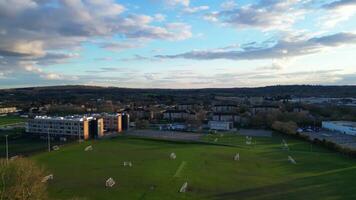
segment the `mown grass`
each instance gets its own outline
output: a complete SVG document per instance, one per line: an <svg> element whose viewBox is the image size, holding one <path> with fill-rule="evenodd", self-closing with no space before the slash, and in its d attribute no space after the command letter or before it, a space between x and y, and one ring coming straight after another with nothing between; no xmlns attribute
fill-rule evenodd
<svg viewBox="0 0 356 200"><path fill-rule="evenodd" d="M25 119L17 116L0 116L0 126L8 125L13 124L24 122L25 122Z"/></svg>
<svg viewBox="0 0 356 200"><path fill-rule="evenodd" d="M48 151L48 144L46 139L42 140L37 137L32 137L28 134L27 134L23 128L15 128L17 129L5 130L0 130L0 157L6 157L6 148L5 135L9 136L8 137L8 143L9 155L10 157L15 156L28 156L37 153L45 151ZM51 145L61 145L65 143L60 141L56 140L55 141L51 140ZM67 143L71 142L72 141L68 141Z"/></svg>
<svg viewBox="0 0 356 200"><path fill-rule="evenodd" d="M68 145L58 151L39 154L31 157L54 174L54 180L49 183L49 192L52 199L145 199L274 199L356 199L354 188L356 181L356 161L317 146L310 148L310 144L303 141L278 135L268 138L252 138L257 141L255 145L246 145L244 136L230 134L222 136L216 135L205 136L204 141L214 143L215 138L220 137L216 145L182 142L169 142L126 137L121 137L109 140L89 141L79 144ZM112 176L117 184L112 188L105 188L105 180ZM178 193L179 189L186 180L190 189L185 193ZM286 140L290 148L289 152L281 149L281 138ZM295 166L286 160L289 154L298 162ZM133 167L123 167L124 160L133 162ZM169 156L172 151L176 153L178 159L170 160ZM93 145L93 151L85 152L84 148L89 145ZM233 157L237 152L240 153L240 161L234 161ZM224 146L219 144L228 144L232 146ZM174 176L179 170L179 176ZM181 163L185 163L183 168Z"/></svg>

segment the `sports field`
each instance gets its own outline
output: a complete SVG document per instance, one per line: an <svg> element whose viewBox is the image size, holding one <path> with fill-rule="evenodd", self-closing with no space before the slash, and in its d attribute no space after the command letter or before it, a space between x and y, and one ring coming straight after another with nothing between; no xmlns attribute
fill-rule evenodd
<svg viewBox="0 0 356 200"><path fill-rule="evenodd" d="M18 123L25 122L25 119L17 116L0 116L0 126L9 125L10 125Z"/></svg>
<svg viewBox="0 0 356 200"><path fill-rule="evenodd" d="M49 172L54 174L54 180L48 184L49 194L52 199L95 199L99 200L112 199L161 199L264 199L356 199L355 187L356 183L356 161L303 141L276 135L272 137L253 137L251 145L247 145L245 136L227 134L223 135L218 134L204 137L205 143L171 142L122 136L117 138L68 145L57 151L35 155L32 158L45 167ZM110 176L117 182L113 188L105 188L105 182ZM186 193L177 192L184 183L188 181L188 189ZM286 140L290 150L283 150L281 144L282 139ZM123 161L131 161L134 166L128 167L123 165ZM289 155L293 157L297 163L293 164L286 159ZM85 152L84 148L91 144L94 150ZM171 160L169 155L173 152L178 156L175 160ZM240 153L240 160L236 161L233 159L236 153Z"/></svg>

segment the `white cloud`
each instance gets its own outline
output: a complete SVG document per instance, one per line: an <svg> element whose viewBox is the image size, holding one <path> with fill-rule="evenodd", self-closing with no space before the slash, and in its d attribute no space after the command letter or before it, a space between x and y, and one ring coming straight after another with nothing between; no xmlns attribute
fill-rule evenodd
<svg viewBox="0 0 356 200"><path fill-rule="evenodd" d="M166 23L159 26L151 24L155 21L164 21L164 17L161 13L153 16L137 14L123 14L125 11L125 7L114 0L64 0L60 1L52 0L45 1L39 0L5 0L0 2L0 29L1 35L0 54L3 58L0 64L0 72L9 74L15 72L26 71L28 64L37 69L41 69L49 65L66 62L67 60L79 57L78 53L70 53L80 48L83 42L93 42L104 48L110 49L121 50L140 47L143 41L156 40L183 40L192 36L191 27L183 23ZM111 38L116 36L127 39L124 41L97 43L96 40ZM56 76L41 76L52 79Z"/></svg>
<svg viewBox="0 0 356 200"><path fill-rule="evenodd" d="M125 41L123 42L104 42L98 43L100 47L101 47L108 50L117 51L121 51L129 49L137 48L142 47L142 45L133 41Z"/></svg>
<svg viewBox="0 0 356 200"><path fill-rule="evenodd" d="M203 50L201 51L197 50L175 55L156 55L155 58L167 59L182 58L186 59L203 60L225 59L236 60L247 60L270 59L278 59L291 58L306 55L318 53L327 49L347 45L356 45L356 33L339 33L337 34L330 35L319 37L306 38L300 37L299 41L295 36L293 40L287 40L285 39L279 40L271 44L270 42L258 44L253 43L251 44L244 45L238 50L221 48L210 50Z"/></svg>
<svg viewBox="0 0 356 200"><path fill-rule="evenodd" d="M190 5L190 0L165 0L165 1L168 5L175 6L177 5L188 6Z"/></svg>
<svg viewBox="0 0 356 200"><path fill-rule="evenodd" d="M353 16L356 15L356 1L352 0L340 0L321 6L325 9L326 13L326 14L321 17L320 20L324 28L327 29L332 28L341 22L345 21L349 19Z"/></svg>
<svg viewBox="0 0 356 200"><path fill-rule="evenodd" d="M203 11L209 10L209 6L205 5L197 6L191 6L190 4L190 0L165 0L166 4L170 5L171 6L178 6L183 7L182 10L185 13L194 14L192 13L197 13Z"/></svg>
<svg viewBox="0 0 356 200"><path fill-rule="evenodd" d="M187 7L183 9L183 12L189 13L193 14L192 13L202 12L201 11L209 10L209 6L198 6L196 7Z"/></svg>
<svg viewBox="0 0 356 200"><path fill-rule="evenodd" d="M223 9L222 11L214 12L205 15L204 19L225 24L230 25L237 28L259 28L265 30L271 30L276 29L281 30L290 28L297 20L302 18L305 13L304 9L300 8L300 4L302 0L268 0L264 1L260 1L259 3L244 5L237 8L233 1L228 1L222 5Z"/></svg>
<svg viewBox="0 0 356 200"><path fill-rule="evenodd" d="M219 6L224 10L232 10L236 8L237 7L237 3L233 0L229 0L224 2Z"/></svg>
<svg viewBox="0 0 356 200"><path fill-rule="evenodd" d="M165 21L166 17L165 15L158 13L159 14L155 14L154 17L155 21L160 22L161 22Z"/></svg>
<svg viewBox="0 0 356 200"><path fill-rule="evenodd" d="M3 16L16 16L16 14L25 10L30 9L34 9L38 6L35 0L3 0L1 1L0 2L0 17Z"/></svg>

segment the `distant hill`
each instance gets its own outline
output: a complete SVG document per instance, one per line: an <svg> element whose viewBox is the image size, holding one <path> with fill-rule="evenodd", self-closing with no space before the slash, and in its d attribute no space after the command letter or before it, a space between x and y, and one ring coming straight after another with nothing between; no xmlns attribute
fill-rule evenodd
<svg viewBox="0 0 356 200"><path fill-rule="evenodd" d="M303 85L283 85L262 87L250 88L217 88L195 89L136 89L130 88L108 87L73 85L66 86L34 87L25 88L7 89L0 90L0 101L45 101L62 99L60 100L87 99L96 99L101 98L114 100L131 99L150 97L164 97L168 96L177 97L185 97L185 96L197 98L207 96L264 96L268 97L279 96L318 97L352 97L356 98L356 86L325 86Z"/></svg>

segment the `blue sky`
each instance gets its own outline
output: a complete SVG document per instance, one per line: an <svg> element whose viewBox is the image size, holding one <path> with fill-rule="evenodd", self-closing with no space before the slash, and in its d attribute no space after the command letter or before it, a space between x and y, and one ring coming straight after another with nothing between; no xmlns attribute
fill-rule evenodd
<svg viewBox="0 0 356 200"><path fill-rule="evenodd" d="M117 0L0 0L0 88L75 84L143 88L196 88L219 87L251 87L284 84L356 85L356 64L354 60L356 49L356 0L228 0L224 1L206 0L146 0L139 1Z"/></svg>

